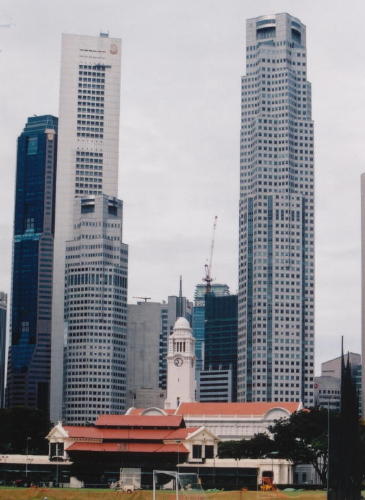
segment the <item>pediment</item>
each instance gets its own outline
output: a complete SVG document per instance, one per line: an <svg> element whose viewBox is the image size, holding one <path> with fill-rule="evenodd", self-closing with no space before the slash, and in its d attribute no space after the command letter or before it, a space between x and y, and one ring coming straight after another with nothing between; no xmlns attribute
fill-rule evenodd
<svg viewBox="0 0 365 500"><path fill-rule="evenodd" d="M194 431L187 437L187 441L195 439L204 440L209 440L220 441L218 437L212 432L205 427L203 426Z"/></svg>
<svg viewBox="0 0 365 500"><path fill-rule="evenodd" d="M46 439L51 440L55 440L68 438L68 434L64 428L63 427L61 422L60 422L55 426L53 427L46 437Z"/></svg>

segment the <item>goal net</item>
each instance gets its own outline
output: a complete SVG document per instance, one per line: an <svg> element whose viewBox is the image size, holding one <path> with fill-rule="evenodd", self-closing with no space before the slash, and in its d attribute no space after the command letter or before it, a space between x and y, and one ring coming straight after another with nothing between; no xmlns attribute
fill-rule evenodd
<svg viewBox="0 0 365 500"><path fill-rule="evenodd" d="M205 494L200 481L199 476L195 473L182 473L174 471L153 470L153 500L205 500Z"/></svg>

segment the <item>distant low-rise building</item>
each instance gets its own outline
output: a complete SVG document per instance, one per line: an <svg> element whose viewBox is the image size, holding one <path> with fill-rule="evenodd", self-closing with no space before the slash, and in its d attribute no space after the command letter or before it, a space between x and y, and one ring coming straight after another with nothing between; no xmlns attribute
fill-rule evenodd
<svg viewBox="0 0 365 500"><path fill-rule="evenodd" d="M320 376L314 378L314 390L315 406L318 406L338 411L340 410L341 388L341 383L340 379L335 377L329 376Z"/></svg>
<svg viewBox="0 0 365 500"><path fill-rule="evenodd" d="M321 375L314 378L314 401L316 406L327 408L338 411L340 409L341 391L341 369L342 357L340 356L333 359L326 361L321 364ZM345 362L349 361L351 365L353 379L356 387L359 399L359 407L361 404L361 358L360 354L350 352L345 355Z"/></svg>

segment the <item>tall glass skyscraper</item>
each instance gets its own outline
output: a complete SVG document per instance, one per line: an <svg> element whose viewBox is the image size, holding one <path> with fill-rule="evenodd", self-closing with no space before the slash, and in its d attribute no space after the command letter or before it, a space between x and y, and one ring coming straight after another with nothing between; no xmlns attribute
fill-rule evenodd
<svg viewBox="0 0 365 500"><path fill-rule="evenodd" d="M196 372L196 376L198 380L198 374L204 367L204 351L205 329L205 308L206 284L201 283L196 286L194 297L194 304L192 312L192 325L193 335L195 339ZM215 283L211 285L211 293L215 296L229 296L229 287L225 284Z"/></svg>
<svg viewBox="0 0 365 500"><path fill-rule="evenodd" d="M313 124L311 116L311 86L307 79L306 52L306 28L298 19L285 13L248 19L246 35L246 76L242 76L239 247L239 326L238 349L238 399L245 401L302 401L306 405L313 404L314 316L314 183Z"/></svg>
<svg viewBox="0 0 365 500"><path fill-rule="evenodd" d="M43 409L49 411L52 299L53 251L55 187L57 147L57 134L58 120L51 115L29 117L23 132L18 139L17 155L12 278L11 328L8 364L7 391L7 403L8 407L19 406L26 406Z"/></svg>

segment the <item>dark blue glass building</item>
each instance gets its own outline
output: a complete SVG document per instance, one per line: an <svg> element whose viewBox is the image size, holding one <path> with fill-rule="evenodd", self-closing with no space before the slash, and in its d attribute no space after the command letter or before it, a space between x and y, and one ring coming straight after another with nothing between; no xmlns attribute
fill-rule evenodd
<svg viewBox="0 0 365 500"><path fill-rule="evenodd" d="M17 153L13 254L11 322L7 386L7 407L26 406L49 410L50 353L52 297L53 251L55 191L57 144L57 131L58 119L52 115L29 117L23 132L18 138Z"/></svg>
<svg viewBox="0 0 365 500"><path fill-rule="evenodd" d="M238 299L237 295L220 296L215 296L212 292L205 295L205 332L204 355L204 373L207 378L207 371L215 371L214 376L207 383L204 388L200 387L200 392L203 400L204 392L211 395L211 401L218 400L218 395L221 383L217 372L222 371L230 371L231 389L231 401L237 401L237 342L238 320ZM213 396L216 392L216 398Z"/></svg>
<svg viewBox="0 0 365 500"><path fill-rule="evenodd" d="M196 373L196 377L198 380L199 372L204 369L204 356L205 324L205 304L206 284L198 284L195 289L194 304L192 315L192 323L193 335L195 339ZM211 292L216 296L222 296L229 295L229 287L225 284L215 283L211 285Z"/></svg>

